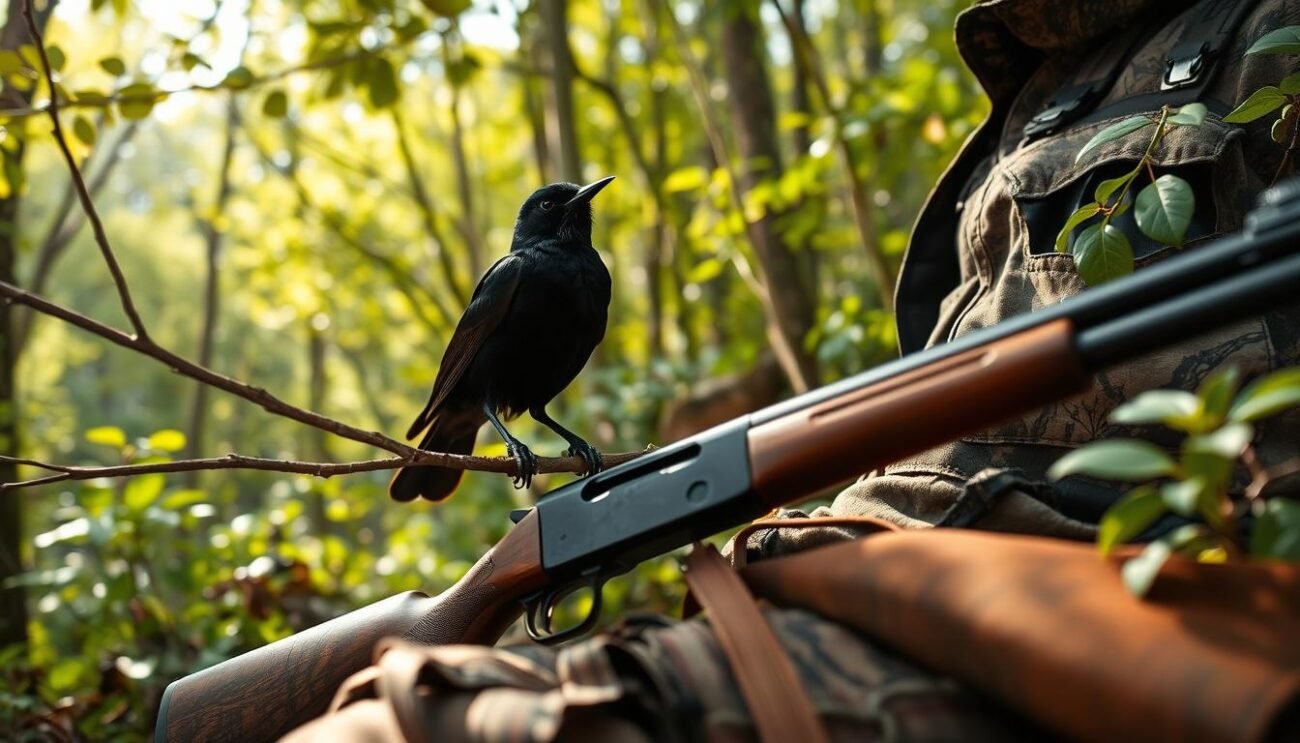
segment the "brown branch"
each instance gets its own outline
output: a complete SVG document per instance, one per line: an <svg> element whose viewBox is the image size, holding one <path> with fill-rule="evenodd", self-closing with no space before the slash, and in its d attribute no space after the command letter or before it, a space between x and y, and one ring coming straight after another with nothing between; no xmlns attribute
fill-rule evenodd
<svg viewBox="0 0 1300 743"><path fill-rule="evenodd" d="M102 466L66 466L29 459L0 456L1 461L48 470L58 474L29 480L0 484L0 492L57 482L154 474L231 469L268 471L309 475L322 478L355 473L391 470L415 464L425 464L457 469L513 475L518 471L515 461L508 457L489 457L427 452L417 452L409 457L393 457L338 463L270 459L232 453L221 457L186 459L163 462ZM583 474L587 465L580 456L538 457L538 474L562 473ZM632 460L645 452L629 452L602 455L604 466L611 467Z"/></svg>
<svg viewBox="0 0 1300 743"><path fill-rule="evenodd" d="M37 50L50 94L50 102L47 108L52 127L52 132L68 166L71 177L84 211L91 224L96 241L113 278L123 309L135 331L137 339L147 340L148 336L145 325L136 308L124 276L108 241L102 222L92 201L87 186L68 144L59 119L59 105L56 85L42 35L33 15L33 0L23 0L23 15L30 35Z"/></svg>

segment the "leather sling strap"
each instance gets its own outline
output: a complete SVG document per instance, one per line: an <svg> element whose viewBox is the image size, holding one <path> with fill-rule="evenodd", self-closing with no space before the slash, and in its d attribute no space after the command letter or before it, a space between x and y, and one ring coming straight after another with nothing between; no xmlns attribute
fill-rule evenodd
<svg viewBox="0 0 1300 743"><path fill-rule="evenodd" d="M744 583L712 546L697 545L686 559L686 581L692 593L709 614L711 626L727 657L741 693L751 714L759 739L765 743L783 743L790 741L826 743L829 739L802 686L793 665Z"/></svg>

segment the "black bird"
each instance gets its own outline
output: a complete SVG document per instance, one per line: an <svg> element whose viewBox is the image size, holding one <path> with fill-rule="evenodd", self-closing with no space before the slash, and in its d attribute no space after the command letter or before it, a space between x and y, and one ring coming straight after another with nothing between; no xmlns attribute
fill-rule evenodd
<svg viewBox="0 0 1300 743"><path fill-rule="evenodd" d="M522 206L516 222L510 252L491 266L480 280L444 354L429 400L406 434L411 439L428 429L419 446L426 451L471 454L478 430L486 419L506 441L508 452L518 465L515 487L528 487L537 468L537 457L507 430L500 419L509 420L525 412L563 437L571 445L565 454L583 456L590 474L601 469L601 456L595 448L548 416L544 407L575 378L605 334L612 279L591 242L593 219L590 200L614 178L610 176L582 187L567 183L551 184L533 193ZM397 471L388 490L396 501L411 501L418 496L438 502L453 493L464 471L433 466L410 466Z"/></svg>

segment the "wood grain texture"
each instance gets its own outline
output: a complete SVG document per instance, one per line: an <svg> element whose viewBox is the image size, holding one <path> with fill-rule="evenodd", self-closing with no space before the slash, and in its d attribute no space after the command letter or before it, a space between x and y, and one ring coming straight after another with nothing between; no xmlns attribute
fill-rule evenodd
<svg viewBox="0 0 1300 743"><path fill-rule="evenodd" d="M1086 390L1091 381L1079 361L1071 321L1062 319L1004 338L755 426L747 433L754 491L772 508L784 505L790 498L855 477L861 473L977 431L1003 420Z"/></svg>
<svg viewBox="0 0 1300 743"><path fill-rule="evenodd" d="M394 596L178 680L168 688L155 738L161 741L272 741L325 711L337 688L348 676L372 664L374 645L387 636L431 644L493 644L521 611L520 599L541 588L545 581L540 562L539 530L535 514L529 514L497 545L482 557L458 583L434 598L415 590Z"/></svg>

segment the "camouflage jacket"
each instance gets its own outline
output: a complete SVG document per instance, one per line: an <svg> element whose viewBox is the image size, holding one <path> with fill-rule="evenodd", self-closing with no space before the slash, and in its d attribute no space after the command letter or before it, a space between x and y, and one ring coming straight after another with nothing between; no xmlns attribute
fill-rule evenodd
<svg viewBox="0 0 1300 743"><path fill-rule="evenodd" d="M1182 5L1145 0L983 0L959 16L955 35L962 56L992 101L991 115L969 140L932 193L919 218L904 261L895 300L902 352L931 346L1084 291L1071 255L1053 251L1055 236L1072 210L1089 202L1096 183L1132 168L1149 143L1149 130L1108 143L1076 165L1076 154L1100 129L1139 112L1158 113L1165 55L1179 39L1190 12L1165 20ZM1114 484L1071 478L1053 487L1042 485L1049 465L1074 447L1096 439L1124 435L1151 439L1172 449L1178 441L1161 428L1125 429L1106 420L1112 408L1144 390L1163 387L1193 389L1214 370L1233 364L1247 377L1300 362L1300 308L1300 304L1245 321L1099 374L1092 392L868 474L813 515L873 515L915 528L952 521L954 505L967 498L965 526L1091 538L1097 517L1117 495ZM1194 250L1203 239L1237 230L1256 195L1273 180L1284 150L1270 139L1268 117L1245 127L1223 123L1222 117L1257 88L1276 83L1298 66L1293 56L1243 54L1251 42L1272 29L1300 23L1300 4L1289 0L1258 0L1243 18L1200 99L1212 112L1202 127L1174 129L1153 154L1156 172L1177 172L1193 186L1198 205L1184 250ZM1111 37L1140 22L1149 24L1108 92L1079 123L1025 144L1024 126ZM1300 437L1300 414L1271 420L1259 433L1264 463L1294 457ZM1138 270L1181 250L1146 242L1129 223ZM750 550L773 555L801 545L771 531L750 541ZM830 531L798 537L802 544L840 536Z"/></svg>

